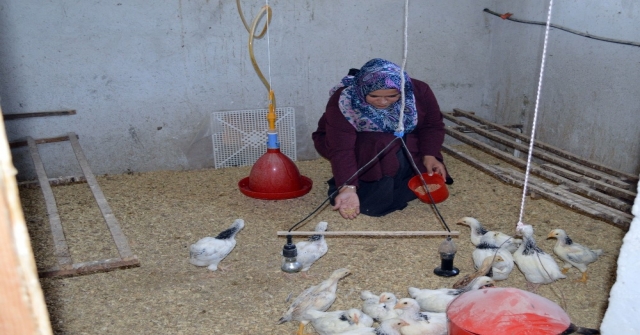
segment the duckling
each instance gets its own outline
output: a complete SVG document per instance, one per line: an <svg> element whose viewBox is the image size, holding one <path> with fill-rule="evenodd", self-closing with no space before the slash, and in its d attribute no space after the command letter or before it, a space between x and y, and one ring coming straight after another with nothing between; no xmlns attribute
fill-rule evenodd
<svg viewBox="0 0 640 335"><path fill-rule="evenodd" d="M325 311L332 305L336 298L336 293L338 281L351 273L347 268L342 268L334 271L329 278L317 285L312 286L303 291L290 306L289 308L279 320L278 324L294 320L300 322L297 335L303 335L305 326L311 321L311 317L306 313L310 310Z"/></svg>
<svg viewBox="0 0 640 335"><path fill-rule="evenodd" d="M550 231L547 238L556 238L557 240L553 250L556 255L565 262L565 263L561 271L564 275L573 266L577 268L582 274L580 282L586 283L587 279L587 266L591 263L595 262L604 252L600 249L591 249L575 242L568 236L564 230L560 229L555 229Z"/></svg>

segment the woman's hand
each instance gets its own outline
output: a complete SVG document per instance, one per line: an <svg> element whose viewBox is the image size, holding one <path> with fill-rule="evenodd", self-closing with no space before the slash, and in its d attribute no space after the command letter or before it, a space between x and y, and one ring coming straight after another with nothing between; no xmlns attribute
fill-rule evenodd
<svg viewBox="0 0 640 335"><path fill-rule="evenodd" d="M440 174L446 181L447 173L446 175L446 170L444 164L435 158L434 156L427 155L423 157L423 164L426 168L426 172L431 176L434 172Z"/></svg>
<svg viewBox="0 0 640 335"><path fill-rule="evenodd" d="M339 192L335 199L335 205L333 206L333 210L338 210L341 216L346 219L355 219L360 213L359 198L354 187L343 187Z"/></svg>

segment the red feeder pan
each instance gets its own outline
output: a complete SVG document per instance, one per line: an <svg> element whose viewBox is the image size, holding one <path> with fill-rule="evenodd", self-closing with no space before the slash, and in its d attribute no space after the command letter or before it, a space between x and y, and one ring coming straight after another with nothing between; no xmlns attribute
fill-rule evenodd
<svg viewBox="0 0 640 335"><path fill-rule="evenodd" d="M297 167L290 158L280 152L279 148L269 148L265 154L258 159L251 169L250 176L242 179L238 184L240 191L247 196L254 198L266 200L278 200L296 198L306 194L312 189L312 180L304 176L301 176Z"/></svg>
<svg viewBox="0 0 640 335"><path fill-rule="evenodd" d="M440 175L434 172L430 177L427 173L422 173L422 176L430 190L431 197L433 198L434 203L439 203L447 199L449 195L448 189L447 189L444 178ZM421 201L427 203L431 204L432 202L428 194L425 190L420 178L417 174L409 180L408 185L411 190L416 194Z"/></svg>
<svg viewBox="0 0 640 335"><path fill-rule="evenodd" d="M563 333L571 324L569 317L563 309L552 301L533 293L513 288L489 288L465 292L452 302L447 309L447 315L449 322L449 335L478 335L501 334L537 335L558 335Z"/></svg>

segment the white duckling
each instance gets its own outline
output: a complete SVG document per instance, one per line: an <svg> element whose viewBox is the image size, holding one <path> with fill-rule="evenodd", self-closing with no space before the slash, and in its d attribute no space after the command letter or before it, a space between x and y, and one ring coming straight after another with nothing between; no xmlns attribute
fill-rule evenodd
<svg viewBox="0 0 640 335"><path fill-rule="evenodd" d="M305 241L296 242L297 253L298 251L297 260L302 266L301 272L303 276L308 276L308 272L311 266L319 259L327 253L328 247L325 238L323 234L316 234L311 236ZM322 232L326 231L328 223L323 221L317 224L315 228L315 232Z"/></svg>
<svg viewBox="0 0 640 335"><path fill-rule="evenodd" d="M470 227L470 238L472 243L476 246L480 244L484 236L488 233L500 233L497 235L491 236L493 244L506 248L509 252L513 253L517 248L519 244L517 240L506 234L494 231L489 231L483 227L481 223L476 219L472 217L464 217L458 220L457 224L466 225Z"/></svg>
<svg viewBox="0 0 640 335"><path fill-rule="evenodd" d="M528 288L533 292L537 291L538 285L551 283L556 280L566 278L566 277L560 270L558 265L555 261L552 256L546 253L536 245L535 239L533 235L533 229L531 225L522 225L517 229L523 234L523 242L513 255L514 260L520 270L524 275L527 281Z"/></svg>
<svg viewBox="0 0 640 335"><path fill-rule="evenodd" d="M420 306L416 300L411 298L401 298L394 308L402 311L399 317L409 324L400 329L402 335L447 335L448 331L447 320L446 313L420 312Z"/></svg>
<svg viewBox="0 0 640 335"><path fill-rule="evenodd" d="M197 266L207 266L209 270L214 271L218 270L218 265L234 248L236 244L235 236L244 226L244 220L240 219L236 219L234 223L227 229L218 234L216 237L205 237L190 246L190 263ZM221 271L227 268L220 267Z"/></svg>
<svg viewBox="0 0 640 335"><path fill-rule="evenodd" d="M488 240L484 241L477 245L472 254L472 258L476 269L481 268L483 263L487 257L495 258L498 254L502 260L498 266L492 264L492 273L491 277L495 280L506 280L513 269L514 265L514 259L512 254L506 249L502 248ZM495 234L491 232L487 234Z"/></svg>
<svg viewBox="0 0 640 335"><path fill-rule="evenodd" d="M556 255L565 262L561 271L566 274L569 269L573 266L577 268L582 274L582 278L578 281L586 283L587 279L586 271L589 264L595 262L604 252L600 249L591 249L575 242L568 236L564 230L560 229L554 229L549 233L547 238L556 238L557 240L553 250Z"/></svg>
<svg viewBox="0 0 640 335"><path fill-rule="evenodd" d="M352 309L327 312L312 310L307 311L307 314L312 318L311 323L315 330L321 335L330 335L360 328L372 327L374 320L359 309L353 308Z"/></svg>
<svg viewBox="0 0 640 335"><path fill-rule="evenodd" d="M453 289L457 289L462 288L470 284L474 280L479 277L483 276L492 277L492 267L497 265L504 261L500 255L486 257L480 266L475 273L465 275L455 283L452 286Z"/></svg>
<svg viewBox="0 0 640 335"><path fill-rule="evenodd" d="M336 298L336 293L338 281L351 273L347 268L341 268L334 271L329 278L317 285L309 287L300 294L290 306L283 316L279 319L278 324L294 320L300 322L297 335L303 335L305 326L313 319L306 313L310 310L326 311L332 305Z"/></svg>
<svg viewBox="0 0 640 335"><path fill-rule="evenodd" d="M380 322L390 318L394 318L398 316L394 308L394 307L397 302L396 296L390 292L382 292L379 296L374 294L369 290L362 291L360 296L363 301L362 311L366 314L372 317L375 321Z"/></svg>
<svg viewBox="0 0 640 335"><path fill-rule="evenodd" d="M446 288L434 289L421 289L413 287L409 287L408 291L410 296L417 301L422 311L438 313L444 313L449 303L461 294L468 291L491 287L495 285L495 281L487 276L481 276L472 281L470 284L463 288L459 289L450 289Z"/></svg>

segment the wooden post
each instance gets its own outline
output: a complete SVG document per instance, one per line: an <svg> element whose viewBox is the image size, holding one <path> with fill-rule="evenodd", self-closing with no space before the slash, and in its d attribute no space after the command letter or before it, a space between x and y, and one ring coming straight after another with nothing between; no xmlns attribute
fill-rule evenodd
<svg viewBox="0 0 640 335"><path fill-rule="evenodd" d="M4 120L0 119L0 178L0 307L0 334L7 335L37 334L44 335L53 334L42 290L38 278L35 261L19 198L16 179L17 172L12 162L12 158L4 129Z"/></svg>

